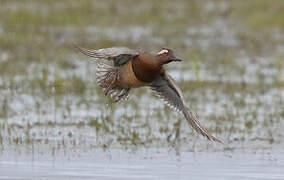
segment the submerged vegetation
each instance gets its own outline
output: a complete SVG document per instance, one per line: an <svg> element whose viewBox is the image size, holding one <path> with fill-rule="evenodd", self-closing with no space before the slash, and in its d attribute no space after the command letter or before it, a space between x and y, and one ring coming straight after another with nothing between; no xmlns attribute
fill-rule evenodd
<svg viewBox="0 0 284 180"><path fill-rule="evenodd" d="M183 146L191 150L196 147L207 148L212 145L193 132L179 114L164 106L160 101L155 99L150 91L145 89L135 89L130 92L131 100L117 104L112 104L95 83L95 71L96 65L94 61L79 54L71 47L74 43L94 49L112 46L124 46L153 51L163 47L169 47L175 50L177 56L185 60L181 63L172 64L167 67L170 73L181 87L189 104L197 113L201 122L211 132L225 142L224 149L248 147L252 148L283 145L284 93L284 51L283 47L284 17L284 1L253 0L248 2L240 1L208 0L202 1L194 0L173 2L169 0L161 1L126 1L72 0L50 1L38 0L0 0L0 148L7 149L12 146L23 147L48 146L51 150L63 148L104 147L116 146L120 147L135 146Z"/></svg>

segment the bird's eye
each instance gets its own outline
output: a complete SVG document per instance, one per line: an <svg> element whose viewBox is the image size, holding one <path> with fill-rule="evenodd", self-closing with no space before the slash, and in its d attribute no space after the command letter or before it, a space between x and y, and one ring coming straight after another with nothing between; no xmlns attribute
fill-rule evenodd
<svg viewBox="0 0 284 180"><path fill-rule="evenodd" d="M168 52L168 50L164 49L159 52L157 53L160 54L167 54Z"/></svg>

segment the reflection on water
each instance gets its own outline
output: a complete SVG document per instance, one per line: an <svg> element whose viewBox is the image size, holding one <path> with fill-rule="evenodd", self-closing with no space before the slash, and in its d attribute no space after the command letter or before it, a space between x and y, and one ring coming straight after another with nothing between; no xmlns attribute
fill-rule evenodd
<svg viewBox="0 0 284 180"><path fill-rule="evenodd" d="M184 152L179 156L172 152L168 152L163 149L153 151L153 150L146 149L133 152L128 152L120 150L112 150L105 152L97 150L93 152L87 153L80 157L74 156L67 157L65 156L49 158L37 157L33 157L32 161L26 157L18 155L14 156L2 156L0 163L0 179L26 179L30 178L41 179L219 179L284 179L284 156L279 152L269 152L265 151L252 153L236 152L232 153L228 152L201 152L197 153L189 152ZM20 159L15 158L19 156Z"/></svg>

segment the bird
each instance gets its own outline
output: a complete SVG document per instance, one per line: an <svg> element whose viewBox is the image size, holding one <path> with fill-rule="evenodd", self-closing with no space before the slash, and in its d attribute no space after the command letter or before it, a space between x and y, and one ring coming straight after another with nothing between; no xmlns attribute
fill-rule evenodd
<svg viewBox="0 0 284 180"><path fill-rule="evenodd" d="M125 47L116 47L104 48L96 50L83 48L77 45L74 45L77 50L83 54L96 60L97 64L96 77L97 84L102 88L106 96L108 96L115 102L119 102L120 100L128 98L129 92L132 88L148 87L154 91L161 99L165 101L168 106L183 114L188 123L199 133L208 139L208 140L222 143L221 141L213 136L202 126L194 112L189 107L186 103L181 90L176 84L173 78L168 74L163 66L169 63L183 61L175 56L173 50L166 48L162 48L158 53L153 53L137 50L130 49Z"/></svg>

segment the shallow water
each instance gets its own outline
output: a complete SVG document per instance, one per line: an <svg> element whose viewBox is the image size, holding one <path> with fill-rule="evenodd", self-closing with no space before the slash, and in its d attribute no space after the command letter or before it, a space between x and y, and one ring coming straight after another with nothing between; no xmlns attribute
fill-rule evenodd
<svg viewBox="0 0 284 180"><path fill-rule="evenodd" d="M85 153L78 156L56 156L52 158L42 157L17 156L12 157L2 156L0 163L0 179L214 179L218 180L223 179L276 179L284 179L284 157L282 152L273 152L265 151L244 153L244 152L187 152L182 152L179 156L174 152L168 151L164 149L157 150L147 149L131 152L119 150L99 151L97 150L91 153Z"/></svg>

